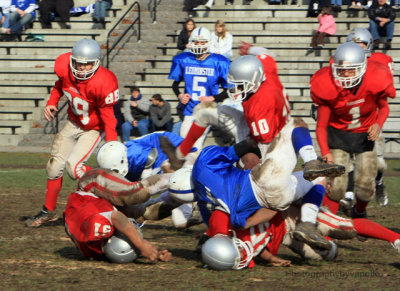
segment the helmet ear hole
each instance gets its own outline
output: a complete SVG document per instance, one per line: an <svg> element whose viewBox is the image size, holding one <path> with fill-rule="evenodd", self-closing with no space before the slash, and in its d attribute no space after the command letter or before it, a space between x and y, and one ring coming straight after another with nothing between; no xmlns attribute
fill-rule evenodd
<svg viewBox="0 0 400 291"><path fill-rule="evenodd" d="M128 175L129 168L127 154L127 150L126 146L122 143L117 141L110 141L103 144L98 151L96 157L98 166L106 169L110 169L124 176Z"/></svg>

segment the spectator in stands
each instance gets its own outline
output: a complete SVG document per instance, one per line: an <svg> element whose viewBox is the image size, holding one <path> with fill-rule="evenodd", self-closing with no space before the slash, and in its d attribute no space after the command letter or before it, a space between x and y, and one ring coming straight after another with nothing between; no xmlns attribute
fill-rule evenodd
<svg viewBox="0 0 400 291"><path fill-rule="evenodd" d="M321 14L318 15L319 25L318 30L313 33L312 40L308 49L306 53L306 56L312 53L316 49L315 55L320 57L321 50L324 46L324 41L325 37L331 35L335 34L336 30L335 20L334 20L332 7L330 5L322 7Z"/></svg>
<svg viewBox="0 0 400 291"><path fill-rule="evenodd" d="M2 27L1 32L5 34L11 34L15 35L21 33L22 30L31 23L32 23L36 16L36 12L35 11L37 8L36 0L12 0L11 2L9 22L9 28Z"/></svg>
<svg viewBox="0 0 400 291"><path fill-rule="evenodd" d="M114 105L114 115L117 120L117 123L116 128L118 136L120 136L122 139L122 125L125 121L124 117L121 110L121 100Z"/></svg>
<svg viewBox="0 0 400 291"><path fill-rule="evenodd" d="M9 21L11 6L11 0L0 0L0 26L5 29L8 28L9 28Z"/></svg>
<svg viewBox="0 0 400 291"><path fill-rule="evenodd" d="M242 3L244 5L250 5L252 1L253 0L243 0ZM234 4L234 0L226 0L226 4L228 5L232 5ZM271 4L274 4L272 3L271 2L270 0L270 3ZM278 1L280 4L280 0Z"/></svg>
<svg viewBox="0 0 400 291"><path fill-rule="evenodd" d="M210 52L220 54L224 56L229 59L233 58L232 57L232 47L233 39L232 34L231 34L227 31L225 23L221 20L217 20L215 24L215 32L211 32L211 41Z"/></svg>
<svg viewBox="0 0 400 291"><path fill-rule="evenodd" d="M363 8L361 2L362 1L352 1L350 7L349 5L349 9L361 9Z"/></svg>
<svg viewBox="0 0 400 291"><path fill-rule="evenodd" d="M386 3L386 0L376 0L368 10L368 15L370 19L370 24L369 28L373 37L374 41L374 49L379 49L380 38L386 36L386 43L384 49L386 50L391 49L391 43L393 35L395 22L396 14L394 10L390 5Z"/></svg>
<svg viewBox="0 0 400 291"><path fill-rule="evenodd" d="M189 18L185 21L184 26L179 35L178 38L177 46L179 50L184 51L190 51L189 44L189 40L191 33L196 27L195 21L191 18Z"/></svg>
<svg viewBox="0 0 400 291"><path fill-rule="evenodd" d="M340 13L342 10L341 5L342 7L342 0L331 0L331 2L332 8L335 13Z"/></svg>
<svg viewBox="0 0 400 291"><path fill-rule="evenodd" d="M122 126L122 141L124 142L129 141L132 130L136 128L138 129L140 136L148 134L149 125L149 121L148 117L150 105L150 100L142 95L138 87L134 86L131 90L131 95L130 100L125 101L124 106L124 115L125 121Z"/></svg>
<svg viewBox="0 0 400 291"><path fill-rule="evenodd" d="M51 22L52 18L51 13L55 13L59 16L60 20L60 24L61 28L68 29L72 28L69 23L70 17L70 10L74 5L73 0L41 0L39 4L40 18L41 25L43 29L48 29L52 27Z"/></svg>
<svg viewBox="0 0 400 291"><path fill-rule="evenodd" d="M167 131L171 132L173 125L173 120L171 116L171 108L169 103L162 98L160 94L153 95L151 100L152 104L150 107L150 132L159 131Z"/></svg>
<svg viewBox="0 0 400 291"><path fill-rule="evenodd" d="M94 23L92 27L92 29L105 29L105 23L106 11L111 8L112 4L112 0L96 0L94 9L93 18Z"/></svg>

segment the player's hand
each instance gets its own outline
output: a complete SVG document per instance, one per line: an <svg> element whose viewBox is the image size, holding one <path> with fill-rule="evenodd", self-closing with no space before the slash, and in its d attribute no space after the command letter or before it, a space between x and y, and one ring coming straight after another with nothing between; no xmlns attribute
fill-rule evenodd
<svg viewBox="0 0 400 291"><path fill-rule="evenodd" d="M242 43L239 47L239 51L240 55L247 55L248 53L249 48L253 46L252 45L246 42L242 41Z"/></svg>
<svg viewBox="0 0 400 291"><path fill-rule="evenodd" d="M278 257L274 256L271 260L270 262L273 266L280 267L280 266L285 267L290 267L292 266L291 261L282 259Z"/></svg>
<svg viewBox="0 0 400 291"><path fill-rule="evenodd" d="M214 96L201 96L200 98L199 96L199 101L202 102L211 102L215 101L215 100Z"/></svg>
<svg viewBox="0 0 400 291"><path fill-rule="evenodd" d="M54 118L54 113L52 112L56 112L58 111L57 107L53 105L49 105L44 108L44 117L45 117L47 121L49 121Z"/></svg>
<svg viewBox="0 0 400 291"><path fill-rule="evenodd" d="M327 163L334 163L333 156L331 153L329 153L323 156L323 160Z"/></svg>
<svg viewBox="0 0 400 291"><path fill-rule="evenodd" d="M130 101L130 105L133 107L137 107L137 103L134 101Z"/></svg>
<svg viewBox="0 0 400 291"><path fill-rule="evenodd" d="M165 249L166 250L162 250L158 252L158 259L161 261L166 262L170 261L172 257L172 253Z"/></svg>
<svg viewBox="0 0 400 291"><path fill-rule="evenodd" d="M159 257L159 253L156 247L152 245L149 241L145 240L144 239L143 244L140 249L141 255L145 257L146 258L146 262L153 262L157 261L158 257Z"/></svg>
<svg viewBox="0 0 400 291"><path fill-rule="evenodd" d="M132 123L133 126L136 127L138 126L138 124L137 120L134 120Z"/></svg>
<svg viewBox="0 0 400 291"><path fill-rule="evenodd" d="M182 93L178 95L178 98L182 104L187 104L191 98L191 96L187 93Z"/></svg>
<svg viewBox="0 0 400 291"><path fill-rule="evenodd" d="M377 123L373 124L368 130L368 140L375 141L378 137L380 133L381 128L380 127Z"/></svg>

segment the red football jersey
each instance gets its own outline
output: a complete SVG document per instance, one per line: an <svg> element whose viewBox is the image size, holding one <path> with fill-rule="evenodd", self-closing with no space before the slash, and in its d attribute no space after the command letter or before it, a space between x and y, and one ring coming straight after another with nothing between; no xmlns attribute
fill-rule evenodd
<svg viewBox="0 0 400 291"><path fill-rule="evenodd" d="M111 213L115 210L113 205L107 201L98 197L91 193L83 192L75 192L69 196L66 208L64 212L65 228L66 232L76 246L84 255L87 258L102 259L102 245L114 232L114 228L111 222Z"/></svg>
<svg viewBox="0 0 400 291"><path fill-rule="evenodd" d="M269 222L257 225L248 229L240 230L235 230L236 236L243 241L247 241L250 242L254 250L254 257L260 254L263 249L267 247L268 251L275 255L277 254L281 243L286 232L286 224L280 211ZM233 236L233 228L230 222L229 214L219 210L215 210L212 214L209 220L209 227L206 234L212 237L218 234L223 234ZM249 263L248 268L254 267L254 262L253 260Z"/></svg>
<svg viewBox="0 0 400 291"><path fill-rule="evenodd" d="M289 116L289 104L288 97L283 94L283 87L279 79L276 62L272 57L263 54L258 56L263 64L266 80L261 85L255 93L242 103L246 120L250 129L250 133L254 140L260 143L270 143L280 131L286 123Z"/></svg>
<svg viewBox="0 0 400 291"><path fill-rule="evenodd" d="M368 63L371 61L377 62L389 67L390 71L393 72L393 59L388 55L383 53L377 52L375 53L371 53L370 57L368 59Z"/></svg>
<svg viewBox="0 0 400 291"><path fill-rule="evenodd" d="M115 74L100 65L96 72L89 80L76 80L71 71L70 66L70 59L71 53L67 53L61 55L56 59L54 69L59 79L56 81L47 104L57 106L60 99L64 94L68 99L69 104L68 111L69 118L81 128L85 130L98 130L105 131L106 137L106 141L117 140L116 126L117 122L114 113L113 105L119 101L119 95L118 82Z"/></svg>

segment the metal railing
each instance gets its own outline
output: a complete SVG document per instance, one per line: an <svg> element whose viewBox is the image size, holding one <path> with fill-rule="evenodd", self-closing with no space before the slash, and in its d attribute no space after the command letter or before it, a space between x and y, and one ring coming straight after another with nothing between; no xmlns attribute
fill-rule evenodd
<svg viewBox="0 0 400 291"><path fill-rule="evenodd" d="M135 1L126 11L110 30L107 35L107 40L106 45L107 49L106 58L106 64L105 66L108 70L109 66L109 58L110 54L116 47L123 38L128 32L136 23L138 24L137 37L138 42L140 42L141 34L141 22L140 24L141 14L140 5L138 1ZM123 20L127 14L132 11L134 7L137 7L138 16L136 18L123 32L112 46L110 49L109 43L110 41L110 37L112 33L116 28Z"/></svg>
<svg viewBox="0 0 400 291"><path fill-rule="evenodd" d="M155 23L156 23L157 5L159 5L161 1L162 0L155 0L151 1L151 0L148 3L148 9L150 12L152 18L152 22ZM154 5L151 5L152 4Z"/></svg>

